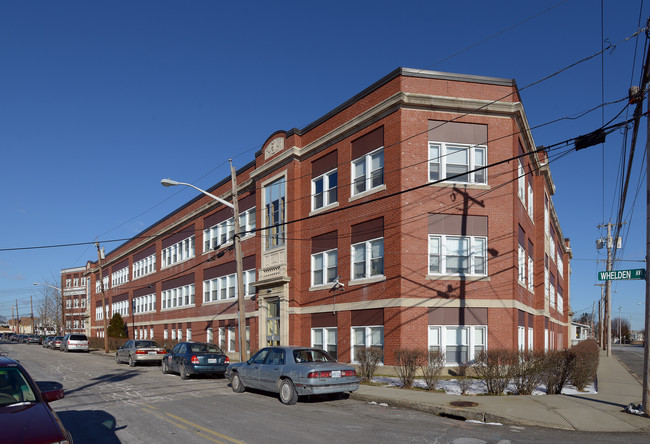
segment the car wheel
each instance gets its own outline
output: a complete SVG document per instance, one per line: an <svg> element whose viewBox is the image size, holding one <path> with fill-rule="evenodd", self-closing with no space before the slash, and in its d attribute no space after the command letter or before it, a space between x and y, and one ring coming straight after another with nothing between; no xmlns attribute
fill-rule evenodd
<svg viewBox="0 0 650 444"><path fill-rule="evenodd" d="M117 354L115 356L115 360L117 364L121 364L121 362Z"/></svg>
<svg viewBox="0 0 650 444"><path fill-rule="evenodd" d="M179 374L181 378L181 379L185 380L189 379L189 374L184 363L183 363L180 365Z"/></svg>
<svg viewBox="0 0 650 444"><path fill-rule="evenodd" d="M129 358L129 366L131 367L135 367L136 364L135 361L131 355Z"/></svg>
<svg viewBox="0 0 650 444"><path fill-rule="evenodd" d="M238 374L239 373L233 373L232 379L231 381L231 385L233 392L237 393L241 393L245 391L245 387Z"/></svg>
<svg viewBox="0 0 650 444"><path fill-rule="evenodd" d="M161 363L161 369L163 374L168 374L169 372L167 364L165 360L162 360Z"/></svg>
<svg viewBox="0 0 650 444"><path fill-rule="evenodd" d="M298 395L293 382L289 379L285 379L281 382L280 389L280 399L282 403L288 405L292 405L296 403L298 399Z"/></svg>

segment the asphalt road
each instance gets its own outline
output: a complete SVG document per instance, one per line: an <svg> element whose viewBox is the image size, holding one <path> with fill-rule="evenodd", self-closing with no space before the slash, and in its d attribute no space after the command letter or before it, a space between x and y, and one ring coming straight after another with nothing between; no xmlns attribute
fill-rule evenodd
<svg viewBox="0 0 650 444"><path fill-rule="evenodd" d="M612 345L612 353L630 372L640 383L643 383L644 357L644 349L643 345Z"/></svg>
<svg viewBox="0 0 650 444"><path fill-rule="evenodd" d="M61 352L48 350L36 345L0 342L0 350L23 364L36 380L48 380L62 383L66 392L65 399L54 402L52 406L72 435L76 444L127 443L241 443L295 443L299 442L320 443L342 442L349 443L371 443L394 442L473 444L521 442L551 443L564 442L601 442L605 443L646 442L646 436L614 434L580 433L529 427L477 424L440 417L425 413L357 401L352 399L332 400L321 398L301 398L295 406L282 405L275 395L258 392L233 393L226 379L194 378L183 382L177 375L163 375L159 366L130 367L116 364L112 355Z"/></svg>

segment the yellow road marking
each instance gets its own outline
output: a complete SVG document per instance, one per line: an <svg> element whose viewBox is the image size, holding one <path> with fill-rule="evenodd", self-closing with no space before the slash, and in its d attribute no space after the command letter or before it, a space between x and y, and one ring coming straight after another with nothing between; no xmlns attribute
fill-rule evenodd
<svg viewBox="0 0 650 444"><path fill-rule="evenodd" d="M244 444L244 442L219 433L212 430L186 420L170 413L164 413L168 416L193 427L195 427L205 432L219 437L236 444Z"/></svg>
<svg viewBox="0 0 650 444"><path fill-rule="evenodd" d="M163 416L156 413L150 410L146 409L141 409L146 412L150 413L158 418L185 430L189 429L183 425L176 422L168 419Z"/></svg>

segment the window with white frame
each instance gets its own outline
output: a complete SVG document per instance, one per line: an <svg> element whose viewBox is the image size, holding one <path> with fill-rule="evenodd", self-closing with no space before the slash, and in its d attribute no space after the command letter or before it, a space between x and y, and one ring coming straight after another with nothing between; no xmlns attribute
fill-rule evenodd
<svg viewBox="0 0 650 444"><path fill-rule="evenodd" d="M533 350L533 329L534 328L530 327L528 329L528 339L527 337L528 345L528 350L531 351Z"/></svg>
<svg viewBox="0 0 650 444"><path fill-rule="evenodd" d="M285 222L286 218L285 197L285 177L281 178L269 184L264 187L265 205L265 227L268 227L266 231L266 249L274 248L285 244Z"/></svg>
<svg viewBox="0 0 650 444"><path fill-rule="evenodd" d="M104 276L102 280L103 282L104 291L108 290L109 288L108 283L109 285L109 278L108 276ZM101 284L100 280L96 280L96 286L95 290L96 294L100 294L101 292Z"/></svg>
<svg viewBox="0 0 650 444"><path fill-rule="evenodd" d="M74 287L78 287L79 285L79 278L74 278L73 281L73 285Z"/></svg>
<svg viewBox="0 0 650 444"><path fill-rule="evenodd" d="M111 287L115 287L128 282L129 278L129 272L128 265L116 271L111 273Z"/></svg>
<svg viewBox="0 0 650 444"><path fill-rule="evenodd" d="M211 343L212 343L214 338L213 333L213 328L207 328L206 333L206 342Z"/></svg>
<svg viewBox="0 0 650 444"><path fill-rule="evenodd" d="M544 222L545 232L546 236L550 236L550 220L549 203L548 198L545 194L544 209Z"/></svg>
<svg viewBox="0 0 650 444"><path fill-rule="evenodd" d="M533 186L531 182L529 180L528 189L528 206L527 208L529 217L533 220L534 220L534 197Z"/></svg>
<svg viewBox="0 0 650 444"><path fill-rule="evenodd" d="M216 224L209 228L203 231L204 247L204 252L216 249L223 245L230 243L234 237L234 216L228 219ZM256 214L255 206L240 213L239 219L240 225L240 231L243 233L242 238L252 234L256 227Z"/></svg>
<svg viewBox="0 0 650 444"><path fill-rule="evenodd" d="M562 254L559 248L557 250L557 255L556 260L557 268L559 276L563 276L563 265Z"/></svg>
<svg viewBox="0 0 650 444"><path fill-rule="evenodd" d="M234 299L238 297L238 290L236 273L227 275L208 280L203 281L203 302L211 302L219 300L223 300ZM245 296L252 296L256 289L250 284L255 282L255 269L243 271Z"/></svg>
<svg viewBox="0 0 650 444"><path fill-rule="evenodd" d="M434 182L450 178L448 182L486 184L487 180L486 170L482 169L478 171L470 172L470 171L486 166L486 152L487 148L483 146L448 143L434 142L429 142L429 182Z"/></svg>
<svg viewBox="0 0 650 444"><path fill-rule="evenodd" d="M550 252L549 256L551 260L556 261L556 256L555 243L553 239L551 237L551 241L549 242Z"/></svg>
<svg viewBox="0 0 650 444"><path fill-rule="evenodd" d="M526 199L526 177L523 165L519 159L517 168L518 180L518 195L525 207Z"/></svg>
<svg viewBox="0 0 650 444"><path fill-rule="evenodd" d="M169 334L168 329L165 328L163 331L163 338L164 340L168 340L169 338Z"/></svg>
<svg viewBox="0 0 650 444"><path fill-rule="evenodd" d="M486 264L487 237L477 236L429 235L429 274L478 275L487 275Z"/></svg>
<svg viewBox="0 0 650 444"><path fill-rule="evenodd" d="M236 350L236 344L237 340L234 327L228 327L227 331L228 333L228 351L231 352L235 352Z"/></svg>
<svg viewBox="0 0 650 444"><path fill-rule="evenodd" d="M111 310L112 308L112 314L118 313L122 316L128 316L129 312L129 302L128 300L125 300L121 301L112 303Z"/></svg>
<svg viewBox="0 0 650 444"><path fill-rule="evenodd" d="M162 267L168 267L172 265L189 259L195 256L195 236L191 236L163 249L161 253L162 261Z"/></svg>
<svg viewBox="0 0 650 444"><path fill-rule="evenodd" d="M337 170L335 169L312 179L312 210L314 210L329 206L337 202Z"/></svg>
<svg viewBox="0 0 650 444"><path fill-rule="evenodd" d="M79 308L79 299L77 298L76 297L73 301L73 307L75 308Z"/></svg>
<svg viewBox="0 0 650 444"><path fill-rule="evenodd" d="M337 260L337 249L330 250L312 254L312 286L324 285L335 281L338 275Z"/></svg>
<svg viewBox="0 0 650 444"><path fill-rule="evenodd" d="M133 264L133 279L135 279L154 273L155 271L156 256L155 253L151 255L139 260Z"/></svg>
<svg viewBox="0 0 650 444"><path fill-rule="evenodd" d="M312 347L320 348L327 351L334 359L338 359L337 356L337 330L336 326L331 328L312 328Z"/></svg>
<svg viewBox="0 0 650 444"><path fill-rule="evenodd" d="M66 309L70 309L72 305L72 303L71 299L66 299Z"/></svg>
<svg viewBox="0 0 650 444"><path fill-rule="evenodd" d="M384 155L383 146L353 161L352 166L352 180L353 184L352 191L352 195L356 195L374 189L384 184Z"/></svg>
<svg viewBox="0 0 650 444"><path fill-rule="evenodd" d="M556 299L555 282L555 278L553 274L551 272L550 277L549 296L550 304L551 308L555 308L556 304Z"/></svg>
<svg viewBox="0 0 650 444"><path fill-rule="evenodd" d="M557 310L561 313L563 313L563 295L561 287L558 285L556 294L557 296Z"/></svg>
<svg viewBox="0 0 650 444"><path fill-rule="evenodd" d="M81 298L81 308L85 308L86 306L86 298L84 297L85 298Z"/></svg>
<svg viewBox="0 0 650 444"><path fill-rule="evenodd" d="M156 299L156 293L146 295L137 297L134 298L135 309L135 313L138 314L144 313L151 312L155 311Z"/></svg>
<svg viewBox="0 0 650 444"><path fill-rule="evenodd" d="M226 350L227 339L226 336L226 330L223 326L218 329L219 339L218 337L219 344L219 346L222 350Z"/></svg>
<svg viewBox="0 0 650 444"><path fill-rule="evenodd" d="M192 339L192 332L191 328L187 328L186 331L186 339L187 341L191 341Z"/></svg>
<svg viewBox="0 0 650 444"><path fill-rule="evenodd" d="M518 326L518 347L519 351L524 351L525 349L526 344L525 339L525 327L523 326Z"/></svg>
<svg viewBox="0 0 650 444"><path fill-rule="evenodd" d="M534 292L534 261L532 255L532 248L529 243L528 269L528 287L529 291Z"/></svg>
<svg viewBox="0 0 650 444"><path fill-rule="evenodd" d="M176 340L176 329L172 328L171 331L171 338L172 340Z"/></svg>
<svg viewBox="0 0 650 444"><path fill-rule="evenodd" d="M518 279L520 284L526 285L526 252L524 246L518 243Z"/></svg>
<svg viewBox="0 0 650 444"><path fill-rule="evenodd" d="M161 296L163 310L168 309L172 309L182 307L194 306L195 302L195 284L190 284L171 289L163 290Z"/></svg>
<svg viewBox="0 0 650 444"><path fill-rule="evenodd" d="M152 328L150 328L150 339L154 339L154 329Z"/></svg>
<svg viewBox="0 0 650 444"><path fill-rule="evenodd" d="M67 277L65 287L68 288L70 288L72 283L72 281L69 277L68 279Z"/></svg>
<svg viewBox="0 0 650 444"><path fill-rule="evenodd" d="M357 362L357 355L359 350L365 348L380 348L383 352L384 342L384 326L367 326L365 327L352 327L352 353L351 362ZM382 357L382 363L383 361L383 355Z"/></svg>
<svg viewBox="0 0 650 444"><path fill-rule="evenodd" d="M352 279L360 279L384 275L384 237L362 242L352 245L352 254L353 260L352 275Z"/></svg>
<svg viewBox="0 0 650 444"><path fill-rule="evenodd" d="M429 326L428 338L430 351L441 351L445 357L445 366L465 364L474 360L480 352L487 350L487 326Z"/></svg>

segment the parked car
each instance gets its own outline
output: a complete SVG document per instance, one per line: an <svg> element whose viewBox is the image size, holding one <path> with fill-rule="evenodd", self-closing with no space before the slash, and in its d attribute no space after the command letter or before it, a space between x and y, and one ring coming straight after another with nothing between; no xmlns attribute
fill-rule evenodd
<svg viewBox="0 0 650 444"><path fill-rule="evenodd" d="M224 375L229 364L229 359L219 347L213 344L196 342L180 342L169 353L165 355L161 363L162 369L162 373L166 374L172 372L178 372L182 380L188 379L190 375L205 374L219 374Z"/></svg>
<svg viewBox="0 0 650 444"><path fill-rule="evenodd" d="M243 392L248 387L278 393L281 402L288 405L295 404L301 395L307 395L330 394L338 396L345 392L351 392L357 390L359 386L359 379L356 374L356 369L351 365L339 363L325 351L317 348L311 348L292 346L283 347L267 347L260 350L246 362L235 363L229 366L226 375L231 382L232 390L237 393Z"/></svg>
<svg viewBox="0 0 650 444"><path fill-rule="evenodd" d="M160 347L157 342L150 340L130 340L116 350L115 359L117 364L128 362L131 367L134 367L137 363L154 362L159 365L167 351L165 348Z"/></svg>
<svg viewBox="0 0 650 444"><path fill-rule="evenodd" d="M60 349L61 345L61 342L63 338L62 336L55 336L50 343L50 348L53 350Z"/></svg>
<svg viewBox="0 0 650 444"><path fill-rule="evenodd" d="M61 341L60 351L68 352L73 351L80 351L89 352L89 344L87 336L84 334L79 334L67 333Z"/></svg>
<svg viewBox="0 0 650 444"><path fill-rule="evenodd" d="M48 336L43 340L42 345L45 348L49 348L50 346L51 341L53 340L54 336Z"/></svg>
<svg viewBox="0 0 650 444"><path fill-rule="evenodd" d="M40 344L42 343L42 337L38 335L28 335L26 339L26 343L33 344L31 343Z"/></svg>
<svg viewBox="0 0 650 444"><path fill-rule="evenodd" d="M48 403L64 397L64 392L60 385L56 383L47 388L42 384L43 390L39 390L39 384L35 383L23 366L16 361L0 355L0 430L2 430L2 442L21 443L25 442L35 443L72 442L72 438Z"/></svg>

